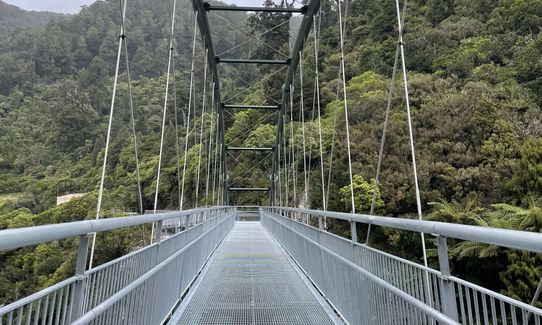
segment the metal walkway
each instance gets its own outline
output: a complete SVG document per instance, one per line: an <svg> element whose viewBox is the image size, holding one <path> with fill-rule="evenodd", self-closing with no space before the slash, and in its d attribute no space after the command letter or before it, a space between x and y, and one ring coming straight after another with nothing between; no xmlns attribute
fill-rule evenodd
<svg viewBox="0 0 542 325"><path fill-rule="evenodd" d="M178 309L168 324L219 324L223 325L238 324L342 324L327 304L310 285L282 248L259 222L236 222L234 227L220 246L195 285L193 292Z"/></svg>

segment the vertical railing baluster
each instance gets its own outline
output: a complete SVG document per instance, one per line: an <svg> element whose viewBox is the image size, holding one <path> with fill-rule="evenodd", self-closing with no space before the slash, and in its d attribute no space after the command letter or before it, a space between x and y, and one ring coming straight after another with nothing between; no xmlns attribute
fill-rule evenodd
<svg viewBox="0 0 542 325"><path fill-rule="evenodd" d="M440 272L441 284L441 302L443 306L443 313L452 319L458 320L456 300L453 284L449 279L450 273L448 250L447 244L446 237L441 236L437 236L438 255Z"/></svg>
<svg viewBox="0 0 542 325"><path fill-rule="evenodd" d="M78 254L77 255L75 276L83 276L85 272L86 267L88 250L89 244L89 234L79 236ZM70 318L69 322L76 320L80 315L83 298L83 278L76 280L74 287L74 299L72 308L69 319Z"/></svg>
<svg viewBox="0 0 542 325"><path fill-rule="evenodd" d="M352 243L355 244L357 243L357 231L356 222L353 220L350 221L351 237Z"/></svg>

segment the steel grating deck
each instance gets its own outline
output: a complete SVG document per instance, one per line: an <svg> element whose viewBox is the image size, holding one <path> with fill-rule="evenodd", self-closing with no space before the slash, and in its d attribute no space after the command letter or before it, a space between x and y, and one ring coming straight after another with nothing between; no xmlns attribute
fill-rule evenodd
<svg viewBox="0 0 542 325"><path fill-rule="evenodd" d="M194 291L179 307L168 324L235 325L292 324L342 324L331 309L302 276L297 268L276 241L259 222L237 222L227 236L194 286Z"/></svg>

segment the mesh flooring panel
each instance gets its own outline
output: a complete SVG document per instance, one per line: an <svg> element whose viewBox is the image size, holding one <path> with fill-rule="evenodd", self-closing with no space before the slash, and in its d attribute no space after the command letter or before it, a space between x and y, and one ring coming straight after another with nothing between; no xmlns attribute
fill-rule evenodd
<svg viewBox="0 0 542 325"><path fill-rule="evenodd" d="M277 244L259 222L237 222L218 250L199 286L188 303L177 324L225 325L302 324L334 324Z"/></svg>

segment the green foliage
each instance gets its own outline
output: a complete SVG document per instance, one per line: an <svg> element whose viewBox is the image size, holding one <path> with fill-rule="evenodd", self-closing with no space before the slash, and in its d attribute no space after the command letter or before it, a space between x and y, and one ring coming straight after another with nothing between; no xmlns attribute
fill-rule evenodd
<svg viewBox="0 0 542 325"><path fill-rule="evenodd" d="M368 213L371 207L373 194L375 190L374 180L369 181L365 181L361 175L355 175L353 178L353 188L355 207L357 213ZM351 206L351 185L346 186L341 188L340 193L343 198L342 200L348 208ZM384 206L384 203L380 196L377 189L375 200L375 211L377 211Z"/></svg>
<svg viewBox="0 0 542 325"><path fill-rule="evenodd" d="M542 191L542 138L529 138L521 147L521 157L518 163L518 167L507 185L508 185L509 191L523 204L527 203L532 196L538 197Z"/></svg>

